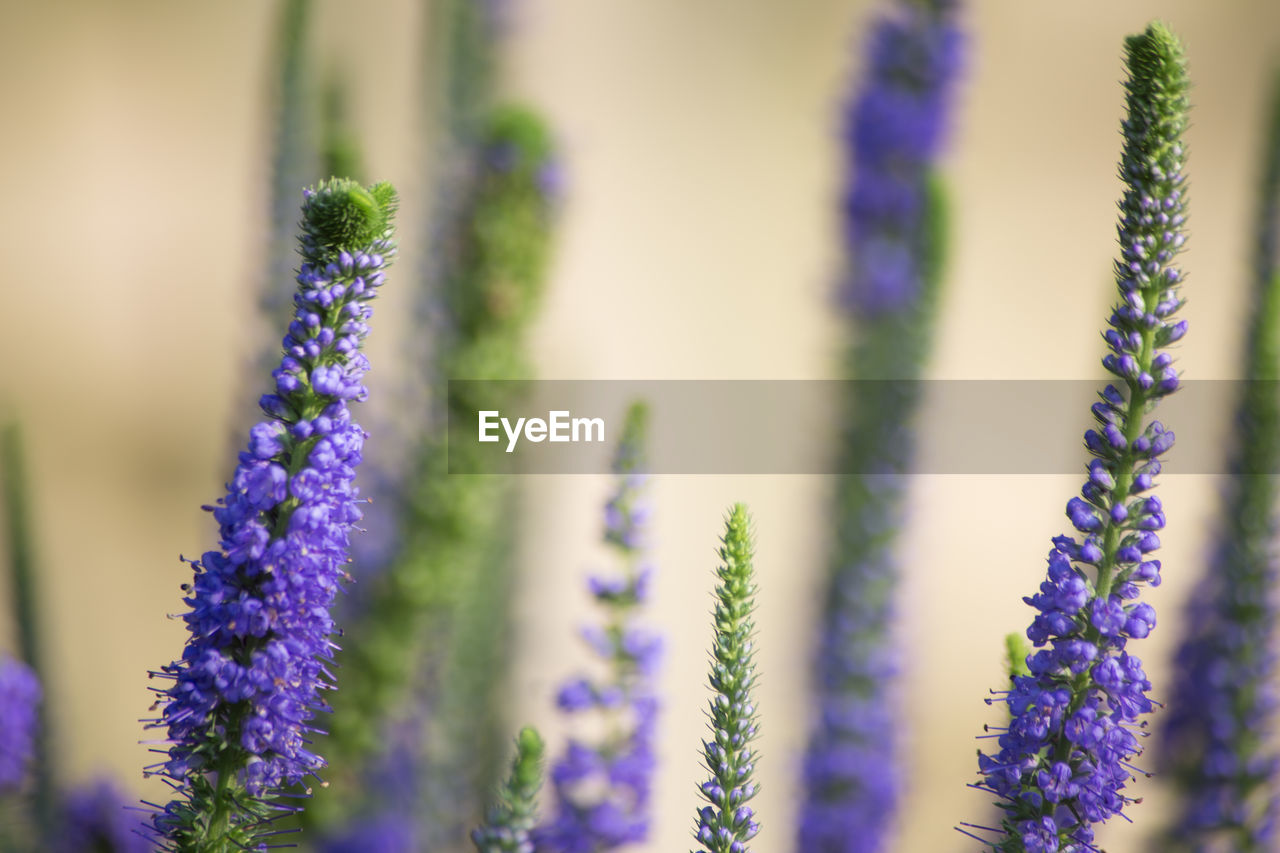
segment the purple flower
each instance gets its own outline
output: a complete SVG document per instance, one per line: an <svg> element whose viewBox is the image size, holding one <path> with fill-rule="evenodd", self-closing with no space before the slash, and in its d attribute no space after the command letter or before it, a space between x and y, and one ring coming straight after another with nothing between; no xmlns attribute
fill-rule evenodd
<svg viewBox="0 0 1280 853"><path fill-rule="evenodd" d="M1147 636L1155 625L1155 609L1136 600L1142 583L1158 583L1159 562L1144 558L1160 544L1156 533L1165 523L1162 504L1153 496L1140 497L1160 471L1159 456L1171 448L1174 434L1143 418L1159 399L1176 388L1169 355L1161 350L1185 329L1171 317L1181 303L1176 290L1182 276L1171 263L1181 247L1185 213L1181 133L1186 124L1186 77L1179 42L1156 23L1126 43L1130 71L1121 173L1126 182L1119 227L1121 258L1115 265L1120 301L1111 316L1105 365L1116 377L1092 409L1098 426L1086 434L1086 445L1094 455L1081 496L1067 503L1067 518L1082 536L1057 536L1048 561L1048 577L1037 594L1023 599L1038 612L1026 635L1041 649L1026 659L1030 674L1014 676L1005 697L1011 720L998 739L998 752L979 754L980 787L995 794L1004 813L1000 837L986 841L994 851L1094 851L1092 825L1118 814L1132 801L1124 792L1132 778L1144 716L1153 709L1148 679L1130 644Z"/></svg>
<svg viewBox="0 0 1280 853"><path fill-rule="evenodd" d="M356 821L345 827L340 836L324 841L320 847L321 853L407 853L420 849L416 839L416 821L409 817L388 815L382 815L375 818Z"/></svg>
<svg viewBox="0 0 1280 853"><path fill-rule="evenodd" d="M804 792L799 815L798 848L822 852L880 851L892 824L901 782L895 751L896 713L891 696L898 667L890 631L898 569L892 552L905 492L902 474L908 469L914 443L905 429L915 409L914 381L848 383L859 390L843 426L840 469L848 475L837 480L829 577L815 663L816 718L804 761ZM845 146L849 154L843 209L847 266L838 299L861 328L849 358L849 373L858 380L918 379L932 328L931 294L939 284L937 214L931 186L945 136L959 68L962 39L951 0L892 3L873 25L867 42L865 75L845 114Z"/></svg>
<svg viewBox="0 0 1280 853"><path fill-rule="evenodd" d="M41 687L33 671L23 663L11 657L0 657L0 724L0 790L13 789L20 786L25 778L27 766L33 754L38 722L38 704L42 697Z"/></svg>
<svg viewBox="0 0 1280 853"><path fill-rule="evenodd" d="M56 830L57 839L54 848L58 853L84 853L88 851L108 851L112 853L143 853L155 849L150 839L149 828L136 801L111 780L102 777L88 785L74 789L65 798L62 817Z"/></svg>
<svg viewBox="0 0 1280 853"><path fill-rule="evenodd" d="M658 705L653 684L661 651L661 638L634 624L634 608L645 600L653 567L640 563L648 509L641 490L644 483L642 445L646 416L644 407L636 403L629 411L614 466L619 486L605 508L605 540L619 552L623 563L622 574L592 577L588 587L606 615L606 627L584 630L589 645L609 665L609 675L604 679L572 678L562 686L556 702L564 713L601 715L610 721L608 735L590 742L571 736L566 752L549 773L557 800L556 816L533 833L538 850L568 853L596 853L647 839L650 821L650 788L655 765L653 746Z"/></svg>
<svg viewBox="0 0 1280 853"><path fill-rule="evenodd" d="M846 114L845 141L853 156L844 198L844 219L850 266L841 294L841 303L862 316L872 317L912 305L922 294L928 250L926 225L928 180L945 138L950 108L952 87L959 71L962 37L954 22L953 0L934 0L928 3L897 2L875 24L870 33L864 82Z"/></svg>
<svg viewBox="0 0 1280 853"><path fill-rule="evenodd" d="M305 194L295 317L284 339L281 367L274 372L276 392L263 397L261 406L271 419L254 427L225 495L211 510L220 528L220 547L191 562L195 578L187 588L189 638L181 659L154 674L172 682L159 692L160 717L149 724L167 730L167 759L149 770L167 777L180 797L153 817L156 831L174 849L208 835L202 824L218 828L225 842L256 848L255 836L266 814L265 798L316 773L325 762L309 749L314 714L325 707L318 691L333 687L327 665L333 654L331 604L345 576L350 530L360 516L354 478L366 434L352 420L347 401L365 396L360 380L368 364L359 351L372 310L368 304L384 281L384 269L394 249L388 220L395 196L387 184L365 189L337 178Z"/></svg>
<svg viewBox="0 0 1280 853"><path fill-rule="evenodd" d="M1245 382L1236 408L1235 441L1216 539L1205 573L1188 601L1168 708L1162 719L1162 769L1170 772L1181 802L1161 844L1167 851L1199 851L1220 842L1239 852L1276 849L1276 823L1280 818L1280 757L1273 743L1277 697L1275 533L1278 496L1273 475L1280 463L1280 405L1273 391L1280 371L1276 356L1280 330L1274 308L1280 295L1277 242L1280 237L1280 89L1273 89L1269 131L1255 223L1255 262L1244 374L1254 381Z"/></svg>
<svg viewBox="0 0 1280 853"><path fill-rule="evenodd" d="M1271 521L1246 533L1237 515L1226 516L1224 523L1237 537L1218 541L1208 571L1186 606L1184 637L1175 657L1173 696L1163 722L1163 766L1170 771L1184 803L1166 840L1170 850L1199 850L1204 839L1219 836L1233 838L1241 850L1270 849L1279 805L1271 783L1280 771L1275 750L1263 747L1278 702L1274 683L1276 656L1272 646L1272 606L1265 589L1275 584L1275 571L1269 555L1270 546L1251 537L1274 528ZM1249 489L1236 480L1234 501L1238 502Z"/></svg>

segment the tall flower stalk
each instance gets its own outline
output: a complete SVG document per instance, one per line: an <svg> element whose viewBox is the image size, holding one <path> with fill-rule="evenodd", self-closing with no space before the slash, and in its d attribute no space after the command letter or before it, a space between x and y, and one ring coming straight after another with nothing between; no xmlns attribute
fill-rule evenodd
<svg viewBox="0 0 1280 853"><path fill-rule="evenodd" d="M714 693L709 705L710 740L703 740L703 763L710 776L699 788L706 805L699 808L695 818L694 836L701 848L709 853L748 853L748 843L760 829L753 808L747 804L757 793L753 775L758 755L752 744L758 732L755 692L757 676L754 663L754 613L756 591L750 518L744 505L738 504L731 508L721 546L713 620L715 635L711 653L711 668L708 681Z"/></svg>
<svg viewBox="0 0 1280 853"><path fill-rule="evenodd" d="M462 838L501 771L503 726L494 697L506 657L506 591L510 588L512 494L508 480L464 473L480 468L467 442L448 443L443 435L444 415L476 412L466 389L491 383L441 383L433 429L420 431L404 476L396 539L380 571L363 571L353 592L348 632L339 658L346 688L334 697L335 712L324 747L333 754L334 776L354 791L367 787L361 780L388 740L388 732L410 702L423 757L406 782L422 789L412 818L428 828L424 843L435 848ZM483 130L479 172L441 260L442 296L448 320L428 371L441 377L475 380L525 378L530 370L524 352L524 333L541 298L549 253L553 207L545 180L552 158L551 138L540 118L527 110L510 107L492 111ZM359 803L359 799L322 790L302 817L311 826L336 827L354 813L380 810L385 802ZM501 398L479 408L503 407Z"/></svg>
<svg viewBox="0 0 1280 853"><path fill-rule="evenodd" d="M585 716L600 718L602 735L592 739L572 735L565 753L555 764L550 774L557 798L557 815L536 833L538 849L560 853L600 853L647 839L651 822L650 795L655 762L653 741L658 703L654 681L661 648L660 638L636 623L636 610L648 602L653 570L644 560L649 505L643 491L647 477L644 448L648 408L638 402L628 410L613 466L618 488L605 506L604 538L621 561L621 572L590 577L590 591L606 617L604 626L583 631L585 638L605 664L607 674L602 679L573 678L562 687L557 698L558 707L579 721Z"/></svg>
<svg viewBox="0 0 1280 853"><path fill-rule="evenodd" d="M522 340L544 287L553 201L545 179L552 156L549 134L538 117L526 109L494 107L495 6L485 0L427 0L426 71L429 179L433 192L420 243L426 247L413 296L414 328L406 356L415 367L388 413L393 438L373 460L376 497L367 525L381 535L362 537L353 570L356 581L344 612L351 629L338 660L351 687L336 696L334 722L322 744L331 759L332 788L318 792L300 821L332 837L356 838L370 819L435 849L462 844L500 773L506 723L498 713L509 634L505 627L513 548L514 494L509 481L465 474L475 466L443 436L450 417L469 403L448 395L446 379L521 379L530 375Z"/></svg>
<svg viewBox="0 0 1280 853"><path fill-rule="evenodd" d="M366 433L352 421L348 403L366 397L362 379L369 363L360 351L372 310L369 303L384 282L384 268L394 252L390 222L396 195L388 183L365 189L346 179L333 179L304 194L298 287L280 366L272 373L276 388L259 402L268 419L255 425L225 495L211 510L220 527L220 546L191 561L195 580L186 586L188 611L183 617L191 634L181 658L152 675L170 682L157 690L159 714L148 726L166 731L165 760L149 769L169 781L176 797L153 816L154 828L164 849L205 853L261 848L272 818L291 809L276 799L322 769L325 760L310 750L311 719L326 706L319 691L333 687L328 667L333 654L331 606L345 576L351 527L361 517L353 479Z"/></svg>
<svg viewBox="0 0 1280 853"><path fill-rule="evenodd" d="M874 24L868 40L865 76L847 112L844 138L850 156L843 217L847 267L840 295L854 341L846 353L843 372L848 379L878 381L843 382L842 434L838 452L830 562L814 677L818 713L806 752L798 832L798 848L825 853L869 853L883 849L892 824L901 785L895 745L896 713L892 697L898 669L891 630L898 571L894 551L913 446L908 426L918 405L918 385L931 340L943 251L944 221L936 173L959 69L960 39L953 0L896 0Z"/></svg>
<svg viewBox="0 0 1280 853"><path fill-rule="evenodd" d="M1280 405L1275 388L1280 376L1280 109L1280 77L1276 77L1257 208L1251 308L1245 354L1246 380L1236 413L1234 446L1219 529L1206 574L1189 600L1184 638L1176 656L1176 678L1163 723L1163 763L1171 772L1182 801L1175 821L1161 843L1161 849L1173 851L1229 850L1244 853L1274 850L1280 807L1277 785L1280 762L1270 736L1277 707L1275 642L1277 491L1273 477L1280 465Z"/></svg>
<svg viewBox="0 0 1280 853"><path fill-rule="evenodd" d="M1084 434L1092 457L1080 496L1070 499L1065 511L1077 534L1056 537L1040 592L1024 600L1039 612L1026 634L1038 650L1026 659L1030 675L1016 676L1004 699L1010 714L1009 726L998 738L999 751L979 754L980 787L996 795L1005 816L986 843L1003 853L1095 850L1093 826L1121 813L1133 800L1124 792L1133 774L1144 716L1154 708L1141 660L1131 652L1131 641L1147 637L1156 623L1154 608L1139 599L1142 587L1160 581L1160 561L1153 559L1166 518L1159 498L1150 493L1161 468L1159 458L1173 445L1174 435L1147 414L1180 383L1166 347L1184 336L1187 324L1172 319L1182 302L1177 293L1183 274L1172 264L1184 242L1183 132L1187 123L1187 80L1181 45L1169 30L1157 23L1126 40L1127 104L1120 172L1124 185L1118 230L1121 255L1114 267L1120 298L1110 317L1104 366L1115 378L1092 407L1097 426Z"/></svg>
<svg viewBox="0 0 1280 853"><path fill-rule="evenodd" d="M265 248L267 260L259 292L259 311L273 330L288 319L293 297L288 287L296 257L293 248L297 210L296 195L299 188L327 176L315 174L320 170L319 143L319 120L313 79L316 64L308 43L314 4L309 0L287 0L281 7L275 44L277 66L271 70L277 75L272 81L274 116L271 161L269 240ZM272 355L264 346L262 356L264 363L269 364ZM351 177L348 172L334 173Z"/></svg>

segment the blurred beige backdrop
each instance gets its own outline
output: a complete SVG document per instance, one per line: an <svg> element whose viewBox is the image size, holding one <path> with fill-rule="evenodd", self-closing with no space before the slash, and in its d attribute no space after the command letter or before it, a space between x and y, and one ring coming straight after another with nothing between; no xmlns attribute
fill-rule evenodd
<svg viewBox="0 0 1280 853"><path fill-rule="evenodd" d="M7 2L0 34L0 104L7 119L0 165L0 234L7 332L0 339L0 407L27 428L59 758L68 780L108 767L155 798L160 786L140 780L147 672L178 656L183 639L179 585L190 576L176 557L211 547L216 527L199 507L217 497L230 466L228 424L252 410L239 379L252 339L272 123L265 96L278 3ZM828 378L842 331L829 303L837 257L838 125L872 2L512 0L506 86L547 113L562 143L568 186L554 280L531 342L541 376L553 378ZM1099 330L1110 300L1124 36L1160 16L1185 38L1194 83L1189 172L1193 199L1186 316L1193 328L1178 353L1188 379L1235 376L1264 84L1280 58L1280 7L1272 2L985 2L965 9L970 53L948 160L954 198L954 244L931 375L946 378L1089 378L1099 375ZM915 477L900 607L906 672L902 719L909 785L897 850L968 849L953 824L986 816L986 797L974 791L976 734L997 715L982 700L1001 680L1001 637L1030 621L1020 597L1034 591L1078 477ZM829 482L819 477L660 477L655 480L657 603L653 619L669 635L655 850L688 846L695 798L714 548L726 506L745 499L757 516L763 725L760 853L787 850L808 712L804 692ZM537 477L523 481L527 508L511 720L537 722L559 744L552 695L556 681L588 659L575 630L589 616L583 577L599 560L599 517L608 482L592 477ZM422 179L419 110L423 10L413 0L317 1L318 42L352 78L371 177L396 182L406 202L400 272L418 266ZM1216 489L1210 476L1165 476L1165 585L1151 592L1162 625L1142 649L1158 696L1165 695L1178 609L1202 563ZM1102 840L1116 851L1134 850L1163 807L1159 783L1139 781L1134 825L1110 826ZM371 342L375 386L401 372L395 323L380 323ZM405 313L394 272L375 324ZM13 644L5 615L0 648Z"/></svg>

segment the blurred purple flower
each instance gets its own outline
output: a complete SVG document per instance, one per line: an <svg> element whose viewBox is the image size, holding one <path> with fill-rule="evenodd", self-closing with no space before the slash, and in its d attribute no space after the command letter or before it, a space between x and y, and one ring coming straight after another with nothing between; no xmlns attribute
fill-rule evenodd
<svg viewBox="0 0 1280 853"><path fill-rule="evenodd" d="M34 672L23 663L11 657L0 657L0 790L10 790L19 787L25 779L27 767L33 755L38 719L37 709L42 697L42 690Z"/></svg>
<svg viewBox="0 0 1280 853"><path fill-rule="evenodd" d="M320 853L414 853L420 849L416 839L416 820L405 816L385 814L378 817L353 822L345 827L340 835L324 842L320 847Z"/></svg>
<svg viewBox="0 0 1280 853"><path fill-rule="evenodd" d="M894 379L892 383L862 382L843 425L842 468L855 473L837 480L829 578L815 664L816 719L803 763L804 791L798 818L798 847L821 853L871 853L882 849L893 822L902 781L895 750L899 723L892 692L898 669L891 631L898 567L893 552L913 445L909 424L916 405L911 387L920 374L932 327L931 294L938 284L937 205L931 201L931 185L945 137L961 63L962 38L952 1L892 2L869 29L863 78L845 113L846 184L842 203L846 268L838 300L860 328L847 368L855 379Z"/></svg>
<svg viewBox="0 0 1280 853"><path fill-rule="evenodd" d="M609 675L604 679L570 678L557 694L557 706L567 714L595 714L608 720L607 735L591 743L571 736L565 753L549 772L558 805L555 817L535 830L534 840L538 850L565 853L595 853L646 840L649 832L651 783L656 763L653 748L658 704L653 683L661 652L661 638L633 623L634 609L646 601L653 567L640 563L649 509L642 492L644 409L637 404L629 412L614 464L619 486L605 506L605 540L617 550L624 564L622 574L594 576L588 580L590 591L606 615L606 625L583 629L584 640L608 665Z"/></svg>
<svg viewBox="0 0 1280 853"><path fill-rule="evenodd" d="M859 316L872 317L887 311L897 311L913 304L922 295L928 231L926 224L928 182L945 139L954 83L959 73L963 39L955 23L953 0L935 0L926 3L897 2L872 26L866 50L867 62L864 80L846 114L844 141L852 155L844 196L845 239L850 266L840 295L842 304Z"/></svg>
<svg viewBox="0 0 1280 853"><path fill-rule="evenodd" d="M145 853L154 849L147 822L135 798L124 791L114 782L106 778L101 778L91 783L74 789L65 797L62 820L55 829L57 853L86 853L91 850L106 853Z"/></svg>

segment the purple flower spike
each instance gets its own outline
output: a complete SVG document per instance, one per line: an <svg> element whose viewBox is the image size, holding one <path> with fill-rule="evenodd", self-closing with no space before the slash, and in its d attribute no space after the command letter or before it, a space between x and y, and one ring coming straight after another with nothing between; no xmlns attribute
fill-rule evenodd
<svg viewBox="0 0 1280 853"><path fill-rule="evenodd" d="M816 713L804 760L797 847L815 853L874 853L883 849L893 823L902 781L895 746L900 726L893 696L898 666L891 629L898 574L894 532L900 525L914 443L908 428L918 407L915 392L932 335L934 298L941 285L942 227L937 172L961 65L962 36L952 0L891 0L869 31L863 80L844 113L846 170L843 210L845 269L837 299L858 328L847 361L846 372L858 381L856 396L845 402L840 469L850 473L836 482L830 560L814 672Z"/></svg>
<svg viewBox="0 0 1280 853"><path fill-rule="evenodd" d="M1277 567L1275 546L1280 498L1274 474L1280 467L1280 402L1273 391L1280 376L1280 318L1275 310L1280 292L1280 80L1272 82L1269 125L1254 217L1254 259L1244 375L1248 377L1236 404L1231 465L1209 562L1184 611L1181 643L1175 656L1174 680L1160 734L1162 773L1171 777L1180 800L1159 846L1170 853L1196 853L1211 849L1229 849L1235 853L1263 853L1277 849L1276 829L1280 816L1280 751L1276 750L1277 673ZM1135 609L1133 618L1146 618Z"/></svg>
<svg viewBox="0 0 1280 853"><path fill-rule="evenodd" d="M614 465L619 487L605 507L605 539L623 557L623 574L589 578L589 589L606 615L606 627L583 630L589 645L610 667L605 679L572 678L559 691L557 704L564 713L600 715L609 721L610 734L590 742L571 736L565 755L551 768L550 776L557 800L556 816L533 833L537 849L549 853L596 853L647 840L650 823L650 789L655 766L653 747L658 704L654 684L661 643L658 637L634 624L634 610L645 600L653 568L641 562L648 508L643 495L643 438L646 410L638 403L629 410Z"/></svg>
<svg viewBox="0 0 1280 853"><path fill-rule="evenodd" d="M19 660L4 656L0 661L0 724L0 791L14 789L20 786L25 778L27 766L33 755L38 719L37 708L42 696L41 687L33 671Z"/></svg>
<svg viewBox="0 0 1280 853"><path fill-rule="evenodd" d="M852 167L844 198L846 238L851 264L840 297L842 303L861 316L872 317L913 305L921 295L927 249L927 180L938 159L947 128L952 86L958 76L963 38L953 20L953 0L932 0L926 3L897 2L871 29L865 82L846 113L845 142L852 152Z"/></svg>
<svg viewBox="0 0 1280 853"><path fill-rule="evenodd" d="M165 849L261 849L257 837L271 814L290 809L271 800L282 789L297 785L325 765L310 748L315 713L326 708L319 691L333 687L327 667L333 655L331 605L346 575L350 531L360 516L354 478L366 433L352 421L347 401L365 396L361 378L368 365L358 351L373 309L367 304L384 281L383 269L371 261L393 254L389 217L394 208L394 191L385 183L366 190L350 181L335 179L305 194L295 318L283 340L282 366L273 373L277 392L263 397L262 408L271 419L254 427L225 495L211 510L220 530L220 547L190 561L195 577L186 589L188 641L181 658L153 675L170 682L158 690L160 715L148 726L167 730L166 759L148 770L169 780L178 798L153 816L154 829Z"/></svg>
<svg viewBox="0 0 1280 853"><path fill-rule="evenodd" d="M1132 653L1133 643L1148 636L1157 622L1154 608L1136 600L1142 584L1157 584L1159 564L1143 558L1160 545L1156 531L1166 524L1162 504L1155 496L1133 497L1151 486L1160 464L1153 458L1171 448L1174 435L1145 415L1170 389L1150 381L1151 370L1169 366L1172 357L1159 349L1180 333L1168 315L1181 304L1175 286L1183 277L1170 265L1182 243L1184 215L1181 134L1186 124L1186 76L1180 43L1165 27L1154 23L1141 35L1127 39L1129 108L1120 173L1128 185L1120 204L1119 240L1123 254L1114 267L1121 300L1111 315L1104 364L1116 378L1092 409L1105 440L1094 430L1085 442L1094 455L1082 496L1067 503L1068 520L1086 539L1058 536L1048 560L1048 579L1027 602L1038 611L1026 635L1040 650L1027 657L1028 674L1014 676L1005 697L1010 719L994 753L979 753L980 788L995 794L1004 816L996 837L984 840L997 853L1025 851L1095 852L1093 825L1120 814L1133 800L1126 794L1145 721L1154 706L1140 658Z"/></svg>

